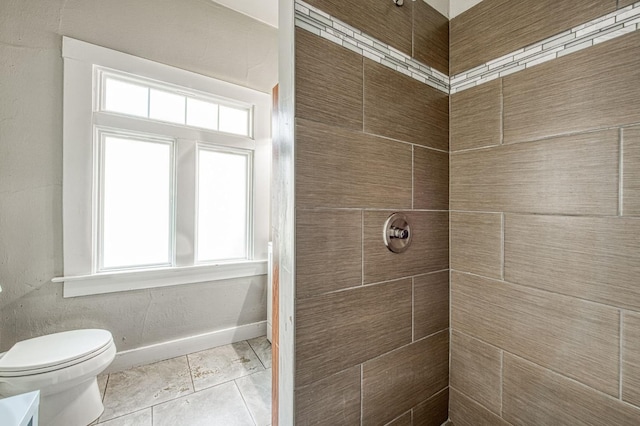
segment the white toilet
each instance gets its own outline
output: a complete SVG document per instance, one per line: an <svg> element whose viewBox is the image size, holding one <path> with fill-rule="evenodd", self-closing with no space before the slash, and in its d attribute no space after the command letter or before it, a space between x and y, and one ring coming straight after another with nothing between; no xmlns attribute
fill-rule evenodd
<svg viewBox="0 0 640 426"><path fill-rule="evenodd" d="M116 350L111 333L105 330L95 329L87 329L63 332L34 338L16 343L10 350L0 356L0 395L6 397L40 389L40 426L86 426L98 418L104 409L97 383L96 377L109 366L115 356Z"/></svg>

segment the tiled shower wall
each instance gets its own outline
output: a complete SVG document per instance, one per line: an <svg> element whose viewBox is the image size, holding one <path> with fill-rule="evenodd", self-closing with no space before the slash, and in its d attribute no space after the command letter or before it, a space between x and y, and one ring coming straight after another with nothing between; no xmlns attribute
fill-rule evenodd
<svg viewBox="0 0 640 426"><path fill-rule="evenodd" d="M416 424L440 426L448 417L449 280L448 189L448 97L445 93L299 27L295 33L296 181L296 277L295 424L365 425ZM376 0L353 2L318 0L308 3L406 53L420 58L430 66L447 70L447 20L433 15L441 24L428 27L430 20L421 18L436 12L424 3L407 1L402 8ZM389 252L382 242L382 226L393 211L405 211L413 227L414 239L409 251L399 255ZM421 53L412 40L443 42L443 51Z"/></svg>
<svg viewBox="0 0 640 426"><path fill-rule="evenodd" d="M640 176L640 32L635 32L452 95L451 99L450 194L451 220L451 346L450 417L456 426L524 424L531 425L556 424L633 425L640 423ZM487 0L451 22L451 68L457 72L572 27L575 14L585 21L628 5L626 1L589 0L565 9L551 5L546 10L524 10L522 1ZM503 19L519 19L518 26L531 29L529 36L505 38L512 23ZM464 40L477 40L475 46L460 47Z"/></svg>

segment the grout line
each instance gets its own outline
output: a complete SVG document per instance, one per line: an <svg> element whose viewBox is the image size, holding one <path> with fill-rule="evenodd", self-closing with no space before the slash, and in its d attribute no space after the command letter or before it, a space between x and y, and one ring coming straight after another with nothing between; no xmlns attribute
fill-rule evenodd
<svg viewBox="0 0 640 426"><path fill-rule="evenodd" d="M365 362L369 362L377 359L387 355L394 352L401 350L409 346L414 344L428 339L433 337L446 331L449 335L450 333L449 328L444 328L421 338L416 340L415 342L410 342L401 346L392 349L387 352L378 355L365 361Z"/></svg>
<svg viewBox="0 0 640 426"><path fill-rule="evenodd" d="M416 12L415 10L415 6L412 0L411 5L411 54L411 58L415 58L415 16Z"/></svg>
<svg viewBox="0 0 640 426"><path fill-rule="evenodd" d="M623 390L623 341L624 335L623 337L624 327L624 311L620 309L619 337L619 398L622 402Z"/></svg>
<svg viewBox="0 0 640 426"><path fill-rule="evenodd" d="M499 81L500 85L500 116L501 120L500 127L500 145L504 145L505 144L504 137L504 121L505 123L504 116L505 116L504 111L505 113L504 104L504 79L500 77Z"/></svg>
<svg viewBox="0 0 640 426"><path fill-rule="evenodd" d="M296 211L310 212L337 211L351 211L378 212L389 212L389 214L400 211L409 211L421 213L426 213L430 212L435 213L449 213L450 210L446 209L435 210L433 209L412 209L409 207L398 206L395 208L372 208L350 207L300 207L296 208Z"/></svg>
<svg viewBox="0 0 640 426"><path fill-rule="evenodd" d="M502 348L486 341L481 339L481 338L474 336L465 331L460 330L456 328L455 332L467 338L468 339L473 340L479 342L484 345L485 345L502 352L509 352L507 351L506 351Z"/></svg>
<svg viewBox="0 0 640 426"><path fill-rule="evenodd" d="M365 237L365 220L364 215L365 211L361 209L361 282L360 287L365 285L365 278L364 257L365 249L364 245Z"/></svg>
<svg viewBox="0 0 640 426"><path fill-rule="evenodd" d="M109 383L111 374L107 374L107 378L104 389L104 392L102 396L102 400L101 400L104 404L104 399L105 399Z"/></svg>
<svg viewBox="0 0 640 426"><path fill-rule="evenodd" d="M95 426L99 426L103 425L107 422L109 422L131 415L144 411L148 409L150 410L152 418L153 420L153 407L169 402L187 395L183 395L164 402L141 408L136 409L133 411L121 414L115 417L110 418L95 424ZM103 412L97 420L101 420L100 419L104 413ZM90 425L94 424L92 422Z"/></svg>
<svg viewBox="0 0 640 426"><path fill-rule="evenodd" d="M449 271L449 268L448 268L435 271L396 278L370 283L363 283L360 285L348 287L312 295L296 298L297 301L303 300L310 299L327 295L339 293L347 291L376 286L409 279L417 277L432 275Z"/></svg>
<svg viewBox="0 0 640 426"><path fill-rule="evenodd" d="M536 216L562 218L581 218L585 219L589 218L594 219L619 219L616 208L616 214L603 214L599 215L595 214L579 214L557 213L533 212L528 212L506 211L505 214L521 216ZM449 213L488 214L499 214L502 212L494 211L471 210L451 209ZM640 220L640 216L625 216L625 220Z"/></svg>
<svg viewBox="0 0 640 426"><path fill-rule="evenodd" d="M633 409L636 413L639 407L623 400L621 400L609 394L598 389L592 387L580 381L573 378L567 376L562 373L556 371L525 358L519 355L510 352L506 352L511 356L520 360L525 363L531 364L537 367L545 370L564 379L569 381L577 385L588 389L610 400L614 401L618 404L622 404Z"/></svg>
<svg viewBox="0 0 640 426"><path fill-rule="evenodd" d="M264 363L261 358L248 340L246 340L246 341L248 345L256 356L256 357L265 370L266 370L270 367L267 367Z"/></svg>
<svg viewBox="0 0 640 426"><path fill-rule="evenodd" d="M451 372L452 350L452 339L453 329L451 319L452 321L452 311L451 306L452 308L451 287L451 269L449 272L449 325L448 329L449 337L449 342L448 365L449 379L448 384L450 388L451 384Z"/></svg>
<svg viewBox="0 0 640 426"><path fill-rule="evenodd" d="M412 286L411 305L411 341L414 342L415 340L415 278L413 277L411 278L412 282Z"/></svg>
<svg viewBox="0 0 640 426"><path fill-rule="evenodd" d="M365 60L364 62L365 57L363 56L361 60L362 83L362 107L361 105L362 113L362 126L361 130L364 135L365 131L365 93L366 89L365 74Z"/></svg>
<svg viewBox="0 0 640 426"><path fill-rule="evenodd" d="M363 425L364 413L364 409L363 405L364 395L363 396L364 390L364 383L363 385L364 373L363 371L364 367L364 363L361 363L360 366L360 425L362 426Z"/></svg>
<svg viewBox="0 0 640 426"><path fill-rule="evenodd" d="M193 378L193 373L189 360L188 353L185 357L189 371L189 374L192 386L194 392L196 391L195 386L195 382Z"/></svg>
<svg viewBox="0 0 640 426"><path fill-rule="evenodd" d="M501 259L500 258L501 264L501 279L505 280L505 239L506 241L505 234L505 225L506 217L504 212L502 213L501 214L501 255L500 253Z"/></svg>
<svg viewBox="0 0 640 426"><path fill-rule="evenodd" d="M618 180L619 178L618 187L618 215L623 217L624 211L624 129L620 127L619 132L619 173Z"/></svg>
<svg viewBox="0 0 640 426"><path fill-rule="evenodd" d="M448 154L450 152L447 150L441 149L419 144L417 143L395 138L388 136L378 134L365 131L361 132L365 135L373 136L376 138L395 142L413 146L417 146L421 148ZM309 119L304 119L315 124L317 122ZM357 132L357 130L354 131Z"/></svg>
<svg viewBox="0 0 640 426"><path fill-rule="evenodd" d="M257 422L248 406L247 402L244 395L238 385L235 378L234 378L233 382L241 397L243 401L245 408L248 413L254 424L254 426L258 426Z"/></svg>
<svg viewBox="0 0 640 426"><path fill-rule="evenodd" d="M411 148L412 157L411 164L411 209L413 209L415 204L415 145L412 145Z"/></svg>
<svg viewBox="0 0 640 426"><path fill-rule="evenodd" d="M471 403L480 407L495 416L501 419L502 423L501 424L509 426L513 426L513 424L507 421L503 418L502 417L495 414L495 412L486 407L481 403L477 401L473 398L461 390L457 388L453 387L450 387L450 390L454 390L456 392L460 394L470 401Z"/></svg>
<svg viewBox="0 0 640 426"><path fill-rule="evenodd" d="M503 391L504 385L504 350L501 350L500 361L500 417L503 417L503 401L504 389Z"/></svg>
<svg viewBox="0 0 640 426"><path fill-rule="evenodd" d="M494 149L502 146L506 147L511 146L546 141L550 141L561 138L586 135L596 133L602 133L608 130L618 130L622 128L619 126L607 126L577 131L572 131L550 135L549 135L522 140L518 140L501 144L488 145L480 147L468 148L451 151L451 154L459 154ZM624 128L630 127L634 127L640 124L640 122L635 122L624 126Z"/></svg>
<svg viewBox="0 0 640 426"><path fill-rule="evenodd" d="M582 301L591 304L612 309L624 309L640 313L640 309L636 310L633 308L623 307L612 305L608 305L604 303L571 295L545 289L530 286L501 279L487 277L471 272L456 270L451 271L459 274L472 276L487 280L518 287L520 289L536 292L541 292L560 296Z"/></svg>
<svg viewBox="0 0 640 426"><path fill-rule="evenodd" d="M384 422L384 426L387 426L392 424L397 420L403 417L408 414L410 415L412 424L413 424L413 408L411 408L406 411L401 413L401 414L389 421L385 423ZM427 400L431 398L430 396Z"/></svg>

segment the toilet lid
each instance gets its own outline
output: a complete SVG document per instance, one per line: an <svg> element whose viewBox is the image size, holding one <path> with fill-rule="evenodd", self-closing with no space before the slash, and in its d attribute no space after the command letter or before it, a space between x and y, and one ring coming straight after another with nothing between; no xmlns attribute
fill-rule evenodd
<svg viewBox="0 0 640 426"><path fill-rule="evenodd" d="M98 329L83 329L57 333L26 340L16 343L0 360L0 375L4 373L29 372L36 370L40 372L57 368L62 368L90 358L90 355L101 350L112 343L112 336L109 331Z"/></svg>

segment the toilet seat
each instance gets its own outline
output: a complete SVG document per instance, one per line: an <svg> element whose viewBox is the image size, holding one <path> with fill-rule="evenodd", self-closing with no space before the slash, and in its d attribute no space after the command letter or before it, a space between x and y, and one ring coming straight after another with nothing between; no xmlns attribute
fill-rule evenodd
<svg viewBox="0 0 640 426"><path fill-rule="evenodd" d="M13 347L0 358L0 377L19 377L45 373L70 367L98 356L108 350L114 345L111 333L105 330L92 329L75 330L38 337L16 343Z"/></svg>

